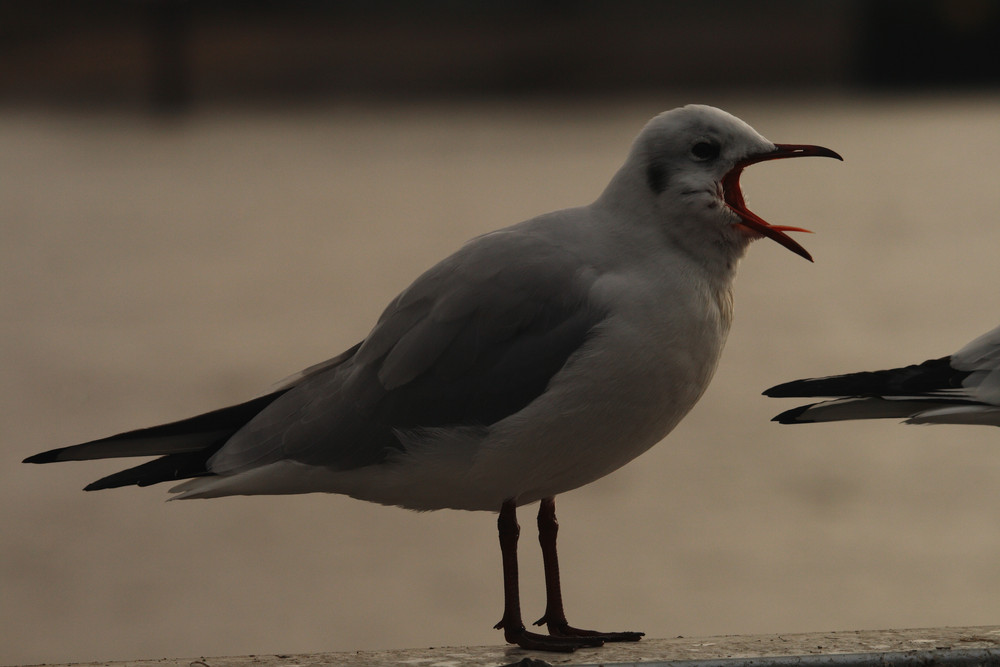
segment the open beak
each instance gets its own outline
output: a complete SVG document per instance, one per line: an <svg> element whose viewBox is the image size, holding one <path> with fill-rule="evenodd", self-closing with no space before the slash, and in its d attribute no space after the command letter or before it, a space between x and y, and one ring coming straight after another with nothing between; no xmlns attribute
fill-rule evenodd
<svg viewBox="0 0 1000 667"><path fill-rule="evenodd" d="M739 183L740 175L745 167L760 162L778 159L811 156L831 157L842 161L842 156L831 150L820 146L787 144L777 144L774 151L749 156L737 162L734 166L722 179L723 196L726 204L740 219L742 227L771 239L808 260L813 261L811 255L797 242L785 233L789 231L806 232L810 231L799 227L779 226L769 224L747 208Z"/></svg>

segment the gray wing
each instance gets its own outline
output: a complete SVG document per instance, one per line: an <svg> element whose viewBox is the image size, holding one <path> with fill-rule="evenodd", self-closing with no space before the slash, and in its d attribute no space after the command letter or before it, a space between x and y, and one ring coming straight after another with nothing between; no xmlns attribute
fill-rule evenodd
<svg viewBox="0 0 1000 667"><path fill-rule="evenodd" d="M538 397L605 314L592 307L587 297L597 271L563 248L524 231L503 230L477 239L421 276L389 305L370 334L347 360L332 366L319 365L244 427L208 462L211 472L232 473L283 459L344 469L379 463L392 451L404 449L396 433L414 429L451 426L486 427L520 410Z"/></svg>
<svg viewBox="0 0 1000 667"><path fill-rule="evenodd" d="M973 340L957 352L952 355L955 367L963 370L976 371L995 371L1000 370L1000 326Z"/></svg>
<svg viewBox="0 0 1000 667"><path fill-rule="evenodd" d="M1000 406L1000 326L977 338L952 355L953 365L957 368L971 372L968 378L963 384L964 391L971 399L987 405Z"/></svg>

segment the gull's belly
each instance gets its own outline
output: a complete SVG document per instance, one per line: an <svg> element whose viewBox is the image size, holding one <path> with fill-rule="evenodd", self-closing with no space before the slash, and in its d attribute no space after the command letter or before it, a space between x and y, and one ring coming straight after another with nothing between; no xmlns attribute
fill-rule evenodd
<svg viewBox="0 0 1000 667"><path fill-rule="evenodd" d="M656 350L647 339L644 345L634 339L633 332L621 331L600 336L554 378L547 392L524 410L495 425L480 446L471 476L484 488L493 488L522 504L571 490L607 475L643 453L668 434L700 398L714 372L721 347L718 336L700 339L688 349Z"/></svg>

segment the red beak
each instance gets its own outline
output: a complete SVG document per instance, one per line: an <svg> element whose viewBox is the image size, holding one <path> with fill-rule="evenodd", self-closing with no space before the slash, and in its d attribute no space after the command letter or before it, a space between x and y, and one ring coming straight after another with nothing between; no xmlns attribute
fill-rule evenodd
<svg viewBox="0 0 1000 667"><path fill-rule="evenodd" d="M760 162L778 159L811 156L831 157L842 161L842 156L831 150L823 147L810 145L777 144L774 151L749 156L737 162L722 180L724 200L730 209L740 217L742 226L771 239L808 260L813 261L811 255L797 242L784 233L789 231L810 232L808 230L796 227L771 225L749 210L746 206L739 183L739 179L743 169L748 166Z"/></svg>

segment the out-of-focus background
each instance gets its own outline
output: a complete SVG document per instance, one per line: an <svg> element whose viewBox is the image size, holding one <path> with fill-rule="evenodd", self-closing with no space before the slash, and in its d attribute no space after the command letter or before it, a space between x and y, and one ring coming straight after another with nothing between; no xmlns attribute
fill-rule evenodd
<svg viewBox="0 0 1000 667"><path fill-rule="evenodd" d="M415 513L322 495L165 503L161 487L83 494L81 486L122 466L114 461L25 467L19 460L38 451L185 416L253 397L287 374L340 352L363 337L389 298L472 235L597 197L646 119L689 101L723 106L775 141L823 144L843 153L846 163L816 160L755 166L742 179L752 207L768 220L816 230L801 240L817 259L812 265L769 241L753 246L737 280L737 320L717 377L699 406L664 443L617 473L559 499L562 563L569 618L579 625L671 636L1000 623L1000 445L995 429L869 422L789 427L768 420L795 402L761 398L767 386L795 378L900 365L947 354L998 323L1000 223L1000 5L986 0L803 3L792 0L753 2L290 2L9 0L0 4L0 521L0 660L2 664L500 643L501 578L493 515L461 512ZM529 507L521 553L524 616L542 613L542 582Z"/></svg>

